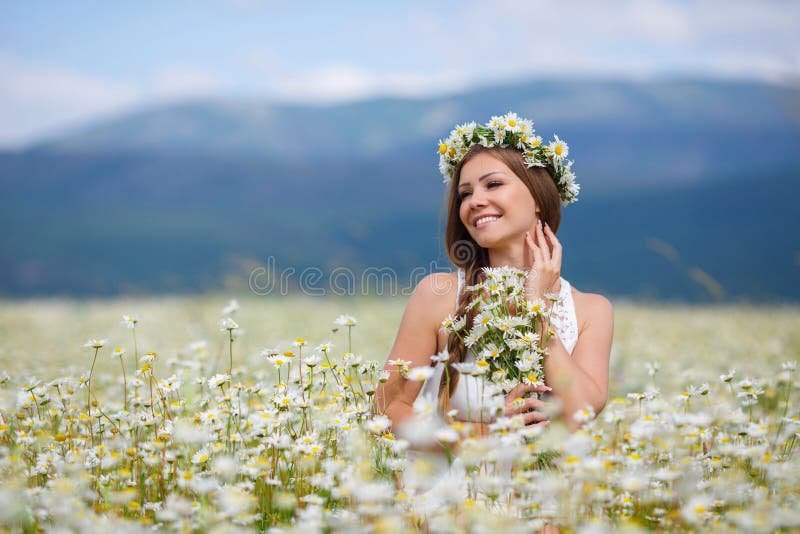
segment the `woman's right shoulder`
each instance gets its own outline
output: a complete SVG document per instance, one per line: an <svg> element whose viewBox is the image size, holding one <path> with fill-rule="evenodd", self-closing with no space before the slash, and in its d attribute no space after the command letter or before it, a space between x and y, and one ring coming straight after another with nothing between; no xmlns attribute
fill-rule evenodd
<svg viewBox="0 0 800 534"><path fill-rule="evenodd" d="M413 294L419 294L422 299L433 301L441 301L446 299L455 300L458 283L458 276L457 272L439 272L426 275L417 285Z"/></svg>
<svg viewBox="0 0 800 534"><path fill-rule="evenodd" d="M407 303L395 342L390 353L392 360L401 357L421 365L430 364L429 356L439 351L439 335L442 321L455 310L455 298L458 282L457 273L434 273L426 276L417 284Z"/></svg>
<svg viewBox="0 0 800 534"><path fill-rule="evenodd" d="M444 273L444 272L427 274L416 286L409 301L409 307L413 306L421 311L429 312L431 316L442 318L453 312L458 288L458 276L457 272Z"/></svg>

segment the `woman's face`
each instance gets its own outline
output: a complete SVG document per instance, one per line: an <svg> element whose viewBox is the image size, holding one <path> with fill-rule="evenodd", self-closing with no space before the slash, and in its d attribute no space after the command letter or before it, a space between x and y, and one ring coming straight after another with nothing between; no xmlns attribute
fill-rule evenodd
<svg viewBox="0 0 800 534"><path fill-rule="evenodd" d="M517 176L503 162L487 153L480 153L468 161L461 169L458 191L461 201L459 216L472 238L483 248L494 248L506 245L516 241L521 241L525 232L531 229L537 218L537 209L535 201L529 190Z"/></svg>

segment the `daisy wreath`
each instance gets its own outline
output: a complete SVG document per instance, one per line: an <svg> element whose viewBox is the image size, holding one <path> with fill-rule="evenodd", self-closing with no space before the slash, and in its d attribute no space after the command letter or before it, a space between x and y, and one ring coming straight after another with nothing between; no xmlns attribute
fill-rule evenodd
<svg viewBox="0 0 800 534"><path fill-rule="evenodd" d="M493 116L486 124L478 125L475 121L456 126L451 132L448 138L439 141L438 152L440 156L439 169L446 184L451 182L457 165L473 145L479 144L485 147L508 147L517 149L523 153L525 162L528 167L543 167L548 170L558 188L563 206L576 202L580 187L575 181L575 175L571 169L573 162L566 160L569 149L568 145L556 135L549 144L544 144L533 128L533 121L519 117L516 113L510 112L502 116Z"/></svg>

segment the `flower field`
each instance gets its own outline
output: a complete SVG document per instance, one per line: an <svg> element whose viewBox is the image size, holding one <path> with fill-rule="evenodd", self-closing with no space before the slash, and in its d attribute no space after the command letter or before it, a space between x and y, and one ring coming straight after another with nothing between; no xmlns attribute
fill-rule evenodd
<svg viewBox="0 0 800 534"><path fill-rule="evenodd" d="M357 299L245 298L234 304L215 297L129 299L105 301L1 301L0 312L0 529L15 531L62 530L104 531L175 530L432 531L532 530L549 523L566 531L616 531L622 529L787 531L800 529L800 394L796 364L800 350L800 309L792 307L676 307L617 303L609 401L598 417L573 434L556 421L543 430L522 427L517 418L498 419L483 439L467 424L445 425L428 399L416 402L419 436L395 436L372 402L403 309L404 299ZM412 450L426 437L439 441L443 454Z"/></svg>

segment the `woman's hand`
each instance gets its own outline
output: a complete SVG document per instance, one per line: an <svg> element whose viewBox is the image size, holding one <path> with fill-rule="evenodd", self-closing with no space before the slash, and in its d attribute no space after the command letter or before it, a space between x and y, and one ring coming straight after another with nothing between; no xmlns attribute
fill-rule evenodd
<svg viewBox="0 0 800 534"><path fill-rule="evenodd" d="M527 245L533 256L533 265L528 274L526 282L526 295L529 300L542 299L548 293L555 292L555 287L560 278L562 254L562 247L555 235L545 223L543 227L540 219L532 232L526 232L525 239Z"/></svg>
<svg viewBox="0 0 800 534"><path fill-rule="evenodd" d="M549 422L547 417L541 410L544 406L544 402L535 397L527 398L523 398L527 393L532 392L542 393L551 391L551 388L543 384L526 384L522 383L512 389L505 397L505 416L510 417L520 413L523 417L525 425L540 424L545 424Z"/></svg>

